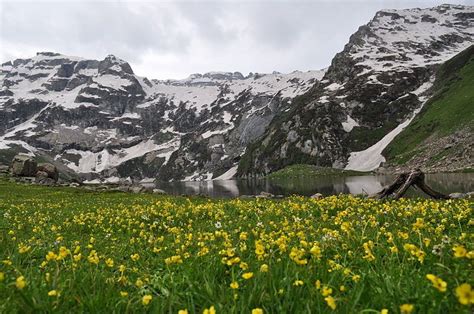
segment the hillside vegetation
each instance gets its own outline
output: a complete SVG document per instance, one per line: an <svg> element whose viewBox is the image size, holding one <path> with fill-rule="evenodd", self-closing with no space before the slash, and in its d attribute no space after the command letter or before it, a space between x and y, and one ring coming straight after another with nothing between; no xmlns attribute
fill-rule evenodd
<svg viewBox="0 0 474 314"><path fill-rule="evenodd" d="M400 164L406 163L418 155L424 155L425 160L422 166L426 166L442 158L446 159L451 155L459 154L465 147L466 143L459 143L456 148L456 140L466 136L468 145L472 145L474 128L474 45L467 49L441 66L439 70L433 87L436 91L433 97L427 101L422 110L407 128L383 151L389 162ZM459 132L453 142L444 144L440 148L441 138L455 134Z"/></svg>
<svg viewBox="0 0 474 314"><path fill-rule="evenodd" d="M369 173L363 172L331 168L315 166L316 165L295 164L284 168L268 175L267 177L271 179L279 179L302 178L322 177L326 176L352 176L365 175Z"/></svg>

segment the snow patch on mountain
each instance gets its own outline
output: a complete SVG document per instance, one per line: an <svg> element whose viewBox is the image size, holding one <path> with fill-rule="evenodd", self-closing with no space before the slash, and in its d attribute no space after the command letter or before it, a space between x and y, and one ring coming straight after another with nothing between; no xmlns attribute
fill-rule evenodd
<svg viewBox="0 0 474 314"><path fill-rule="evenodd" d="M233 178L234 178L237 173L238 165L236 165L232 167L227 171L223 174L218 177L213 179L214 180L229 180Z"/></svg>
<svg viewBox="0 0 474 314"><path fill-rule="evenodd" d="M344 130L344 131L349 132L353 131L352 130L355 126L359 126L359 123L352 118L348 115L347 114L347 119L346 121L341 123Z"/></svg>
<svg viewBox="0 0 474 314"><path fill-rule="evenodd" d="M433 78L429 81L424 83L416 90L412 93L419 96L418 98L423 101L421 106L415 109L411 116L387 134L379 141L365 150L351 153L345 168L346 170L365 171L371 171L377 169L380 165L382 163L386 161L385 157L382 154L383 151L395 138L399 134L406 128L421 110L427 98L421 96L431 88L435 79Z"/></svg>

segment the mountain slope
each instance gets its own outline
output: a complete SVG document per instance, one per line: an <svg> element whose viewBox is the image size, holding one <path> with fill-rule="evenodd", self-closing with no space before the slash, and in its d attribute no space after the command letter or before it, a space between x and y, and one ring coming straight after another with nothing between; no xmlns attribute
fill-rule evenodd
<svg viewBox="0 0 474 314"><path fill-rule="evenodd" d="M437 67L472 44L474 36L474 6L443 5L434 8L424 9L386 10L378 12L373 20L353 34L342 52L336 55L322 80L310 91L294 100L291 112L274 121L264 135L260 145L251 145L239 165L239 175L246 176L267 173L295 163L306 163L323 166L365 171L375 169L384 159L381 153L390 140L407 124L415 111L419 109L431 93L430 89ZM364 151L378 143L374 150Z"/></svg>
<svg viewBox="0 0 474 314"><path fill-rule="evenodd" d="M474 45L473 45L441 66L438 71L434 87L436 91L433 97L429 99L419 114L407 128L397 136L384 152L387 157L389 163L410 167L417 166L429 171L433 169L454 170L465 168L474 168L474 106Z"/></svg>
<svg viewBox="0 0 474 314"><path fill-rule="evenodd" d="M128 63L111 55L101 61L84 59L46 52L29 59L20 59L2 64L0 75L1 89L0 96L0 136L0 159L7 163L14 152L23 151L54 162L90 180L106 178L113 181L129 177L137 180L158 177L163 180L196 179L211 179L235 168L237 161L247 145L259 137L276 114L287 109L293 97L306 91L323 76L324 71L295 72L288 74L253 74L246 77L239 73L214 72L203 74L195 74L184 80L150 80L135 75Z"/></svg>

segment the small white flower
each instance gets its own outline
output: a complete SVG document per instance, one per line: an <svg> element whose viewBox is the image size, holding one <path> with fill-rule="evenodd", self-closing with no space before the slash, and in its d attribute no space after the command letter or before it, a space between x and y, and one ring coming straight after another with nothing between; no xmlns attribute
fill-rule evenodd
<svg viewBox="0 0 474 314"><path fill-rule="evenodd" d="M434 245L432 252L433 254L441 256L442 254L443 245L437 244L439 245Z"/></svg>
<svg viewBox="0 0 474 314"><path fill-rule="evenodd" d="M442 243L445 244L449 244L450 242L450 240L448 236L446 235L444 235L442 239Z"/></svg>
<svg viewBox="0 0 474 314"><path fill-rule="evenodd" d="M221 222L219 221L214 224L217 229L220 229L222 226Z"/></svg>

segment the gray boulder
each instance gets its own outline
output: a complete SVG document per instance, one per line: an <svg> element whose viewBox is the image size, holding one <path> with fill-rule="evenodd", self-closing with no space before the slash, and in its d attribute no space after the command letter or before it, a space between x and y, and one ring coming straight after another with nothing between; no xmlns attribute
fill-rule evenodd
<svg viewBox="0 0 474 314"><path fill-rule="evenodd" d="M141 186L134 186L130 188L130 192L135 193L142 193L146 192L146 191L145 187Z"/></svg>
<svg viewBox="0 0 474 314"><path fill-rule="evenodd" d="M37 169L37 163L31 156L23 155L16 155L13 159L10 167L10 171L13 176L29 177L33 177L36 175Z"/></svg>
<svg viewBox="0 0 474 314"><path fill-rule="evenodd" d="M49 177L47 172L43 171L37 171L36 176L34 182L38 184L47 185L54 185L56 182L57 181Z"/></svg>
<svg viewBox="0 0 474 314"><path fill-rule="evenodd" d="M40 175L42 175L46 174L46 177L51 179L55 181L56 182L57 181L59 177L59 173L57 167L50 163L39 163L37 167L37 172L36 176L38 177L38 173L40 172L45 173Z"/></svg>
<svg viewBox="0 0 474 314"><path fill-rule="evenodd" d="M458 199L465 198L466 196L466 194L464 193L452 193L448 195L450 196L449 197L452 199Z"/></svg>

